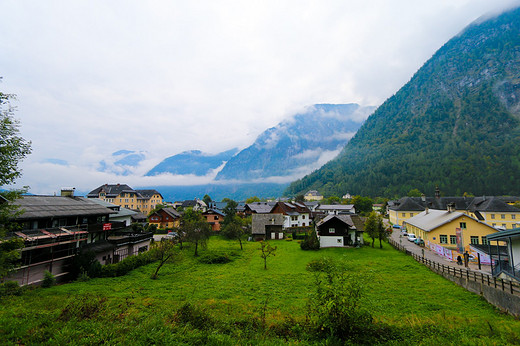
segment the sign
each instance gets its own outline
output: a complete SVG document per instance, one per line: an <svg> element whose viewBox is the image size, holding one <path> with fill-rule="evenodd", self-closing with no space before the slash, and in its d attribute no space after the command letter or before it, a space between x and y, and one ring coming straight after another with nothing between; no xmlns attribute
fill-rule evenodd
<svg viewBox="0 0 520 346"><path fill-rule="evenodd" d="M457 247L457 251L462 254L464 251L463 237L462 230L461 228L456 228L456 235Z"/></svg>
<svg viewBox="0 0 520 346"><path fill-rule="evenodd" d="M103 227L102 230L104 231L111 230L111 223L105 223L104 225L103 223Z"/></svg>

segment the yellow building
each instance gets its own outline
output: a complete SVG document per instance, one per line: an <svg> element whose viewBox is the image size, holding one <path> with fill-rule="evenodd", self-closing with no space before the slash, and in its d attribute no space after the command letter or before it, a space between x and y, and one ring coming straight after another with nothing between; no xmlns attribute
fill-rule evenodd
<svg viewBox="0 0 520 346"><path fill-rule="evenodd" d="M403 225L403 223L412 217L427 209L444 211L451 207L454 210L466 214L494 228L508 230L520 227L520 209L508 204L500 197L493 196L489 197L426 197L404 197L399 200L389 202L388 209L389 221L393 224Z"/></svg>
<svg viewBox="0 0 520 346"><path fill-rule="evenodd" d="M304 196L304 200L307 201L318 201L323 200L323 196L319 194L317 190L309 190Z"/></svg>
<svg viewBox="0 0 520 346"><path fill-rule="evenodd" d="M464 213L456 211L430 210L428 209L405 221L404 226L407 232L415 234L417 237L422 239L425 243L429 242L443 247L461 252L469 250L470 244L478 245L481 244L485 245L488 244L486 235L498 232L498 230Z"/></svg>
<svg viewBox="0 0 520 346"><path fill-rule="evenodd" d="M87 196L87 198L98 198L107 202L129 209L138 210L147 215L159 204L163 204L163 197L157 190L135 190L127 185L125 184L105 184L91 191Z"/></svg>

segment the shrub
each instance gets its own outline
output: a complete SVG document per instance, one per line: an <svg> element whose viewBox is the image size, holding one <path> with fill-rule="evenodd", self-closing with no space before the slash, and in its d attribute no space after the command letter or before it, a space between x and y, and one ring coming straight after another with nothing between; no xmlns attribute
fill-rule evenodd
<svg viewBox="0 0 520 346"><path fill-rule="evenodd" d="M198 329L208 329L214 326L215 322L207 312L203 309L195 306L189 303L186 303L177 310L173 318L174 322L185 324L190 324L194 327Z"/></svg>
<svg viewBox="0 0 520 346"><path fill-rule="evenodd" d="M127 257L121 261L115 264L110 264L102 266L99 276L104 277L114 277L121 276L125 275L132 270L144 265L151 263L157 260L156 256L156 252L152 249L153 250L136 255Z"/></svg>
<svg viewBox="0 0 520 346"><path fill-rule="evenodd" d="M14 295L18 296L22 294L23 293L23 289L19 284L17 281L7 281L7 282L0 284L0 297L10 296L14 296Z"/></svg>
<svg viewBox="0 0 520 346"><path fill-rule="evenodd" d="M319 250L320 248L320 243L315 230L314 230L310 232L300 244L301 249L304 250Z"/></svg>
<svg viewBox="0 0 520 346"><path fill-rule="evenodd" d="M50 272L46 270L44 273L44 277L42 282L41 287L48 288L54 286L56 282L56 279L54 275Z"/></svg>
<svg viewBox="0 0 520 346"><path fill-rule="evenodd" d="M233 261L233 259L226 253L211 252L207 252L200 256L198 259L199 262L207 264L224 264Z"/></svg>

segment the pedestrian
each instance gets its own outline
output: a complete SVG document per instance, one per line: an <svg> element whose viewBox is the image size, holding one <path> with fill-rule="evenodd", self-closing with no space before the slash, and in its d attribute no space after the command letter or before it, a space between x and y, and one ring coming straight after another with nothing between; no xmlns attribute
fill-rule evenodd
<svg viewBox="0 0 520 346"><path fill-rule="evenodd" d="M457 263L458 265L462 265L462 259L460 255L457 257Z"/></svg>

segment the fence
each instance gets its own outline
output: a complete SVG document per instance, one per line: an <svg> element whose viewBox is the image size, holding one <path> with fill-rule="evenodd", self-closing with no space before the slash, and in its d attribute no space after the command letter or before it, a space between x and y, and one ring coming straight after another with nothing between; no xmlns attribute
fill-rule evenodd
<svg viewBox="0 0 520 346"><path fill-rule="evenodd" d="M469 282L473 282L487 286L520 297L520 283L515 281L498 278L481 272L473 271L467 268L454 267L436 262L411 252L401 245L396 242L392 239L388 239L390 244L396 249L412 256L416 261L421 263L438 273L453 277L467 280Z"/></svg>

